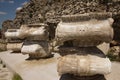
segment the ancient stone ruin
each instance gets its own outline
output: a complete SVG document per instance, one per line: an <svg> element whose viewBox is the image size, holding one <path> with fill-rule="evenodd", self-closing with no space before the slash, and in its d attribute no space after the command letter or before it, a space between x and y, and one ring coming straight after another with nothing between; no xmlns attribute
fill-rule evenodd
<svg viewBox="0 0 120 80"><path fill-rule="evenodd" d="M58 52L64 57L61 57L58 63L58 71L60 75L67 74L67 73L79 76L92 76L98 74L109 74L111 71L111 63L109 59L107 58L106 57L103 52L96 47L98 45L104 42L110 43L109 42L112 40L113 36L113 32L112 25L114 20L111 17L109 13L90 13L92 14L72 15L62 16L62 21L59 23L56 29L56 35L55 37L56 41L56 45L61 44L62 44L66 41L70 41L73 43L69 46L63 46L63 45L58 47L59 51ZM101 16L102 14L102 18Z"/></svg>
<svg viewBox="0 0 120 80"><path fill-rule="evenodd" d="M50 0L30 0L30 2L24 5L21 9L16 11L16 16L14 20L12 25L15 27L6 30L5 35L8 42L7 47L8 50L12 50L16 52L20 52L23 54L29 54L30 58L35 59L47 58L50 57L52 52L58 52L61 56L58 63L58 73L61 75L68 74L72 74L72 75L81 77L85 76L89 77L90 76L95 76L99 74L103 75L108 74L111 72L111 63L110 61L101 50L96 47L98 45L104 42L109 43L114 39L119 41L119 39L117 35L113 36L113 32L117 33L118 34L119 32L120 31L116 31L119 26L119 20L120 10L119 6L120 2L119 1L105 0L107 1L101 0Z"/></svg>
<svg viewBox="0 0 120 80"><path fill-rule="evenodd" d="M27 25L22 25L20 29L8 29L6 33L5 31L5 35L8 41L7 48L9 50L13 50L15 52L20 52L24 54L29 54L30 58L35 58L46 57L50 56L50 49L48 37L49 33L48 32L47 25L46 25L42 23L38 24L35 24L31 25L33 24Z"/></svg>

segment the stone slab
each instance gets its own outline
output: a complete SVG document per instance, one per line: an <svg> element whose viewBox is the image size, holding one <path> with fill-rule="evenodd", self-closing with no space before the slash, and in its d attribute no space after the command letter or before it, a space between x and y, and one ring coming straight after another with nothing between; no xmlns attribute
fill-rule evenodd
<svg viewBox="0 0 120 80"><path fill-rule="evenodd" d="M70 79L70 76L69 79L67 79L67 77L64 78L64 79L59 76L57 72L57 61L59 57L59 55L57 54L55 54L55 57L47 59L35 60L29 60L31 61L26 60L28 57L28 55L17 54L11 53L9 52L11 51L7 51L5 52L1 52L0 54L0 58L6 65L6 66L14 72L18 73L22 78L23 80L72 80L74 79ZM120 63L114 62L112 64L112 73L108 75L106 75L106 80L120 80L120 70L119 72L120 68Z"/></svg>
<svg viewBox="0 0 120 80"><path fill-rule="evenodd" d="M107 54L110 48L110 44L108 43L103 43L97 46L101 51L103 51L104 54Z"/></svg>
<svg viewBox="0 0 120 80"><path fill-rule="evenodd" d="M31 61L25 60L29 57L27 55L17 54L11 53L7 51L8 52L4 52L0 53L0 57L2 61L6 64L6 66L14 72L18 73L22 78L24 80L59 80L59 76L58 76L56 64L57 62L57 59L56 61L57 57L47 59L35 60L29 60Z"/></svg>

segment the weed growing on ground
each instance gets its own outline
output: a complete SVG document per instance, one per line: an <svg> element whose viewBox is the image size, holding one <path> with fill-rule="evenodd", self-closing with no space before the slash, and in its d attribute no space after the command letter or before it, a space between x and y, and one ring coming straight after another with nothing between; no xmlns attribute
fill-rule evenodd
<svg viewBox="0 0 120 80"><path fill-rule="evenodd" d="M14 74L13 78L11 79L14 80L22 80L22 79L18 74Z"/></svg>

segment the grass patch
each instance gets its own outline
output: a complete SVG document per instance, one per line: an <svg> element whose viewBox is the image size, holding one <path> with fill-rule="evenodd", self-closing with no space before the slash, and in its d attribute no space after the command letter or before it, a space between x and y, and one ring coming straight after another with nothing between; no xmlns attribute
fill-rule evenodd
<svg viewBox="0 0 120 80"><path fill-rule="evenodd" d="M116 61L120 62L120 58L118 56L111 54L107 54L107 57L112 61Z"/></svg>
<svg viewBox="0 0 120 80"><path fill-rule="evenodd" d="M13 78L11 79L14 80L22 80L22 79L18 74L14 74Z"/></svg>
<svg viewBox="0 0 120 80"><path fill-rule="evenodd" d="M114 50L110 50L110 52L109 50L106 56L112 61L116 61L120 62L120 57L118 55L114 55Z"/></svg>

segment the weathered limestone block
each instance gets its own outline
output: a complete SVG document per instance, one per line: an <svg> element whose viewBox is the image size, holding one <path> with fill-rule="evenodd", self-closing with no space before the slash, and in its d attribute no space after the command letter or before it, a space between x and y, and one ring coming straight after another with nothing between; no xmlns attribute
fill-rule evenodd
<svg viewBox="0 0 120 80"><path fill-rule="evenodd" d="M74 15L70 15L64 16L63 15L62 20L58 25L56 29L56 33L55 37L56 41L56 45L61 45L61 47L59 47L56 49L63 57L60 58L58 64L58 72L60 75L67 74L71 74L79 76L79 77L84 76L93 76L97 74L105 75L110 73L111 71L111 63L109 59L107 58L106 57L103 52L96 47L97 46L102 43L104 42L109 43L113 38L113 30L112 25L114 21L109 14L107 16L107 13L97 13L99 14L89 13L91 14ZM67 44L69 41L69 46L66 46L66 42Z"/></svg>
<svg viewBox="0 0 120 80"><path fill-rule="evenodd" d="M51 52L50 54L50 47L48 42L46 41L32 42L34 41L29 42L31 41L28 42L28 41L24 43L22 49L21 50L22 54L26 54L35 55L38 57L45 57L50 56Z"/></svg>
<svg viewBox="0 0 120 80"><path fill-rule="evenodd" d="M17 43L7 43L7 50L12 50L14 52L20 52L22 48L23 44L24 43L19 43L15 42Z"/></svg>
<svg viewBox="0 0 120 80"><path fill-rule="evenodd" d="M97 74L109 74L111 71L111 63L109 59L108 58L104 58L93 55L69 55L62 57L59 59L58 66L58 71L60 75L69 73L72 74L80 76L91 76Z"/></svg>
<svg viewBox="0 0 120 80"><path fill-rule="evenodd" d="M42 24L37 24L39 25L36 24L34 25L22 25L20 29L20 30L24 32L23 34L25 39L26 38L28 40L47 40L48 38L48 28L47 30L46 25Z"/></svg>
<svg viewBox="0 0 120 80"><path fill-rule="evenodd" d="M64 19L64 21L60 22L57 27L56 30L56 38L55 36L57 43L55 44L61 44L66 41L73 40L73 44L81 47L82 45L82 47L89 46L95 46L100 44L101 43L105 42L109 42L111 41L113 37L113 33L112 24L114 20L111 18L99 20L97 19L92 18L94 19L85 20L88 19L89 16L82 16L82 20L80 22L79 18L80 20L79 14L77 18L77 16L73 16L69 15L71 16L66 16L66 20ZM68 22L66 21L68 19Z"/></svg>
<svg viewBox="0 0 120 80"><path fill-rule="evenodd" d="M5 37L9 39L11 38L15 39L18 38L22 38L21 35L22 32L18 29L8 29L6 33L5 31Z"/></svg>
<svg viewBox="0 0 120 80"><path fill-rule="evenodd" d="M47 40L48 38L48 30L44 24L39 24L41 25L22 25L20 29L8 29L7 32L5 32L6 39L7 38L11 39L9 38L15 39L19 38L20 39L28 38L28 40Z"/></svg>

